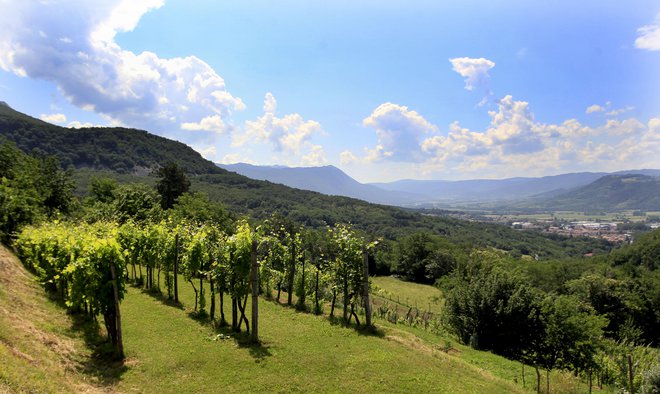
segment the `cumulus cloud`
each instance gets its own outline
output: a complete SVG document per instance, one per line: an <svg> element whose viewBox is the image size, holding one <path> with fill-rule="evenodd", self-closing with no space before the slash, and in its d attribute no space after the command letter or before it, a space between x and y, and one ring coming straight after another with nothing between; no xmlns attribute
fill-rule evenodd
<svg viewBox="0 0 660 394"><path fill-rule="evenodd" d="M318 145L311 146L310 152L306 155L302 156L301 161L302 166L319 166L326 165L328 162L326 158L324 150L322 146Z"/></svg>
<svg viewBox="0 0 660 394"><path fill-rule="evenodd" d="M205 117L198 122L190 122L182 123L180 127L184 130L195 131L211 131L222 134L227 131L227 127L222 119L219 115L213 115Z"/></svg>
<svg viewBox="0 0 660 394"><path fill-rule="evenodd" d="M245 145L248 142L256 142L269 143L276 152L282 152L295 155L300 154L302 148L309 145L312 137L323 132L320 124L313 120L306 120L299 114L295 113L286 115L282 117L278 117L276 113L277 109L277 102L274 96L270 92L265 95L264 104L264 114L253 121L245 121L244 133L235 135L233 141L233 146L238 147Z"/></svg>
<svg viewBox="0 0 660 394"><path fill-rule="evenodd" d="M592 113L603 112L606 110L603 106L597 104L593 104L586 109L585 113L590 114Z"/></svg>
<svg viewBox="0 0 660 394"><path fill-rule="evenodd" d="M416 161L421 159L420 150L420 140L427 134L438 129L418 113L403 106L387 102L381 105L374 110L371 115L364 119L362 124L375 130L378 140L378 144L376 148L369 151L368 155L369 161L375 161L386 159L397 161Z"/></svg>
<svg viewBox="0 0 660 394"><path fill-rule="evenodd" d="M488 112L491 119L489 126L483 131L472 131L462 127L456 122L451 125L447 134L431 136L422 142L422 149L428 156L421 166L428 173L458 172L465 176L481 177L546 175L549 171L564 172L587 170L617 170L623 162L628 167L657 167L660 163L656 153L660 150L660 120L654 118L645 124L634 118L621 120L609 119L601 125L594 127L585 126L575 119L570 119L558 124L547 124L536 121L527 102L514 100L511 96L506 96L498 102L498 110Z"/></svg>
<svg viewBox="0 0 660 394"><path fill-rule="evenodd" d="M484 96L480 104L481 105L487 102L492 93L490 86L490 79L489 70L493 68L496 64L492 61L484 58L476 58L462 57L449 59L453 67L453 70L463 77L465 78L465 89L470 91L475 90L483 90Z"/></svg>
<svg viewBox="0 0 660 394"><path fill-rule="evenodd" d="M112 119L114 124L122 124L162 132L184 124L194 129L194 124L203 125L204 119L221 120L225 130L231 113L245 108L244 103L228 91L224 80L205 62L194 56L164 59L151 52L135 53L121 48L115 40L116 34L133 30L144 14L162 6L163 0L130 1L101 0L93 2L73 0L72 1L18 2L9 7L4 7L0 20L0 68L18 75L50 81L56 84L69 101L82 108L93 110ZM216 126L209 131L219 132Z"/></svg>
<svg viewBox="0 0 660 394"><path fill-rule="evenodd" d="M641 27L637 31L639 35L635 42L635 47L639 49L643 49L651 51L660 51L660 13L656 15L655 21L652 24Z"/></svg>
<svg viewBox="0 0 660 394"><path fill-rule="evenodd" d="M46 122L51 123L62 124L66 122L67 118L64 114L58 113L54 114L42 114L40 115L40 119Z"/></svg>
<svg viewBox="0 0 660 394"><path fill-rule="evenodd" d="M356 163L359 161L358 157L349 150L345 150L340 153L340 163L343 165L348 165Z"/></svg>
<svg viewBox="0 0 660 394"><path fill-rule="evenodd" d="M586 114L601 113L605 112L606 117L615 117L628 112L632 111L636 108L633 106L628 106L621 108L616 109L612 109L612 101L607 101L604 105L594 104L586 108Z"/></svg>

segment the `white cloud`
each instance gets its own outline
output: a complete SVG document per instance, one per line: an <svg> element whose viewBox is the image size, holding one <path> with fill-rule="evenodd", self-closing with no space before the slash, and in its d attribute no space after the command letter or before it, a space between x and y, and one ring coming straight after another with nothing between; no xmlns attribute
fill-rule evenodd
<svg viewBox="0 0 660 394"><path fill-rule="evenodd" d="M199 122L187 122L181 124L181 129L191 131L210 131L222 134L226 132L227 128L222 118L218 115L214 115L205 117Z"/></svg>
<svg viewBox="0 0 660 394"><path fill-rule="evenodd" d="M585 112L588 114L599 112L604 112L606 109L602 106L597 104L593 104L587 108Z"/></svg>
<svg viewBox="0 0 660 394"><path fill-rule="evenodd" d="M214 161L216 160L217 150L215 146L193 146L193 149L199 153L205 158L208 160Z"/></svg>
<svg viewBox="0 0 660 394"><path fill-rule="evenodd" d="M328 162L325 156L325 153L323 147L319 145L315 145L311 147L310 152L306 155L302 156L301 161L302 166L319 166L326 165Z"/></svg>
<svg viewBox="0 0 660 394"><path fill-rule="evenodd" d="M358 157L353 154L350 150L345 150L340 153L340 163L343 165L348 165L353 164L359 162L359 161Z"/></svg>
<svg viewBox="0 0 660 394"><path fill-rule="evenodd" d="M246 121L243 134L234 134L233 146L238 147L245 145L248 142L261 142L269 143L276 152L282 152L295 155L300 154L302 148L310 144L311 138L315 135L323 133L321 125L317 122L313 120L306 120L298 113L288 114L281 118L276 115L277 107L277 103L272 93L266 93L264 103L264 114L253 121Z"/></svg>
<svg viewBox="0 0 660 394"><path fill-rule="evenodd" d="M635 42L635 47L639 49L643 49L651 51L660 51L660 13L656 15L654 23L649 25L644 26L638 29L637 31L639 35Z"/></svg>
<svg viewBox="0 0 660 394"><path fill-rule="evenodd" d="M66 123L67 119L65 115L60 113L55 113L57 114L42 114L40 115L40 119L46 122L60 124Z"/></svg>
<svg viewBox="0 0 660 394"><path fill-rule="evenodd" d="M368 152L369 161L375 161L387 158L396 161L415 161L421 159L420 148L420 139L430 132L434 132L438 129L415 111L409 110L407 106L402 106L388 102L381 105L374 110L371 115L363 120L362 125L375 129L378 139L378 147Z"/></svg>
<svg viewBox="0 0 660 394"><path fill-rule="evenodd" d="M633 111L636 108L633 106L628 106L626 107L612 110L606 113L607 116L617 116L627 112Z"/></svg>
<svg viewBox="0 0 660 394"><path fill-rule="evenodd" d="M576 119L569 119L559 124L546 124L536 121L526 102L513 100L509 95L499 101L498 111L490 111L491 123L482 133L463 128L456 122L451 125L448 134L431 136L422 142L422 150L429 156L422 164L422 170L427 173L444 174L460 173L464 177L501 177L546 175L550 172L595 171L607 171L620 169L623 162L627 168L654 168L660 166L660 158L656 155L660 148L660 119L654 118L645 124L633 118L623 120L609 119L599 126L591 127L580 124ZM605 107L610 107L609 101Z"/></svg>
<svg viewBox="0 0 660 394"><path fill-rule="evenodd" d="M232 113L244 109L244 103L229 92L223 79L205 62L194 56L164 59L151 52L135 53L121 48L115 40L116 33L132 31L145 13L162 6L163 0L130 1L101 0L92 2L80 0L65 1L17 2L3 9L0 19L0 68L18 75L54 82L70 102L79 107L93 110L112 119L112 123L144 128L158 132L169 131L182 124L201 123L200 119L216 117L225 124L225 129L230 129L229 121Z"/></svg>
<svg viewBox="0 0 660 394"><path fill-rule="evenodd" d="M484 58L476 58L462 57L449 59L453 67L452 69L460 75L465 78L465 89L470 91L475 90L482 90L484 93L484 97L480 103L482 105L487 102L492 93L490 89L490 79L489 70L493 68L496 64L492 61Z"/></svg>

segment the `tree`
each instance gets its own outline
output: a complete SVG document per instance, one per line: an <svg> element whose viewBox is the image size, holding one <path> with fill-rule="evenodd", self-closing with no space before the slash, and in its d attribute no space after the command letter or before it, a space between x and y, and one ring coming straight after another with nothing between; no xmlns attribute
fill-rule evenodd
<svg viewBox="0 0 660 394"><path fill-rule="evenodd" d="M538 307L536 302L537 292L532 289L521 276L508 270L505 265L509 261L500 253L488 251L477 251L472 253L467 264L459 266L449 278L441 282L446 296L446 301L443 313L443 320L450 330L457 335L461 342L480 349L486 349L505 356L516 357L525 345L533 331L535 311Z"/></svg>
<svg viewBox="0 0 660 394"><path fill-rule="evenodd" d="M164 209L171 209L174 205L178 198L180 196L188 191L190 187L190 182L180 167L175 163L171 162L166 165L158 169L156 173L160 178L156 186L156 188L161 197L161 207Z"/></svg>
<svg viewBox="0 0 660 394"><path fill-rule="evenodd" d="M100 177L93 176L91 180L88 189L88 198L90 202L98 202L108 204L114 201L115 197L115 190L117 189L118 185L117 181L114 178Z"/></svg>
<svg viewBox="0 0 660 394"><path fill-rule="evenodd" d="M56 212L68 213L72 205L73 195L73 191L75 187L73 180L71 178L72 174L71 171L64 171L60 166L58 159L53 156L49 156L41 161L41 165L40 190L44 199L43 203L49 216L51 216Z"/></svg>

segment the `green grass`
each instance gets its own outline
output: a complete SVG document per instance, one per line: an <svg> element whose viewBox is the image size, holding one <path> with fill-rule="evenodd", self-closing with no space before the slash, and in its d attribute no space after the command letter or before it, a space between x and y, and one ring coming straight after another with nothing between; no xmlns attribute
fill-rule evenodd
<svg viewBox="0 0 660 394"><path fill-rule="evenodd" d="M23 287L6 281L8 274L0 270L0 352L0 391L56 392L99 391L176 393L199 392L469 392L487 393L522 392L533 388L533 369L527 368L527 386L523 388L519 378L520 365L491 353L477 351L453 342L449 336L375 319L378 331L374 334L335 324L325 316L315 316L260 298L260 346L249 345L243 335L235 335L224 329L215 329L207 320L195 318L190 309L194 302L194 293L188 283L180 281L181 307L170 305L160 296L130 286L122 305L123 334L127 358L123 364L103 362L92 354L98 344L88 325L81 326L58 305L49 299L21 267ZM373 278L391 291L402 291L410 298L422 299L428 291L437 296L438 289L403 282L390 278ZM553 373L553 386L562 391L585 391L585 386L570 380L576 388L560 381L565 374ZM220 333L231 338L215 340ZM442 350L449 340L450 348ZM10 286L14 292L3 291ZM229 315L227 303L224 311Z"/></svg>
<svg viewBox="0 0 660 394"><path fill-rule="evenodd" d="M371 280L374 287L374 295L378 296L384 299L395 302L403 306L414 307L424 311L429 311L436 315L441 312L443 304L443 298L442 293L437 287L433 286L407 282L391 276L382 276L380 277L372 277Z"/></svg>
<svg viewBox="0 0 660 394"><path fill-rule="evenodd" d="M235 338L229 331L216 331L208 324L190 317L189 310L169 306L161 300L132 287L122 305L124 336L129 368L115 376L118 391L145 390L151 392L256 392L342 392L346 391L389 392L433 391L438 392L513 392L521 390L513 382L501 379L466 363L459 358L432 351L428 345L410 333L393 326L384 326L379 333L367 335L352 328L333 324L324 316L315 316L260 299L260 328L261 346L249 346L240 338ZM188 284L182 283L180 297L184 306L194 305L194 294ZM212 340L219 332L233 336L227 340Z"/></svg>

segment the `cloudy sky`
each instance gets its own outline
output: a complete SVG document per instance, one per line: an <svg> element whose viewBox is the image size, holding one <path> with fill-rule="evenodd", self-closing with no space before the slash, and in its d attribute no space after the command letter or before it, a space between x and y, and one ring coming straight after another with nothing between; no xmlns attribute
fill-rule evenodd
<svg viewBox="0 0 660 394"><path fill-rule="evenodd" d="M387 181L405 178L430 179L465 179L547 175L580 171L608 171L639 168L660 168L660 2L654 1L439 1L249 0L242 1L124 0L42 0L22 1L0 0L0 99L20 111L63 126L125 126L143 129L187 143L212 161L291 165L336 165L360 181Z"/></svg>

